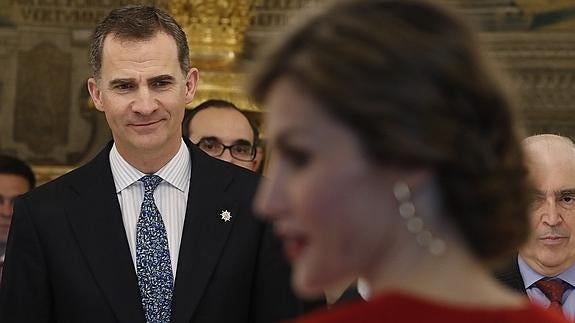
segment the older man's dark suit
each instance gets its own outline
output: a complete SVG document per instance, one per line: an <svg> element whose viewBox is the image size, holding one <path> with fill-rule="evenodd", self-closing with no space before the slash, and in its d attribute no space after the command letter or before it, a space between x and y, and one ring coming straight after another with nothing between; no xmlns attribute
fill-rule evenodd
<svg viewBox="0 0 575 323"><path fill-rule="evenodd" d="M130 253L109 162L111 144L90 163L26 195L16 203L12 229L9 239L3 280L0 289L0 323L82 322L120 322L127 323L144 322L136 274ZM297 315L302 307L289 288L288 268L267 225L262 224L251 215L251 203L258 179L249 171L209 157L187 141L192 161L191 183L181 244L172 307L172 322L271 322ZM219 215L224 209L232 213L232 221L224 222Z"/></svg>
<svg viewBox="0 0 575 323"><path fill-rule="evenodd" d="M524 282L520 272L516 256L513 261L511 261L505 266L499 270L495 272L495 277L501 282L505 285L521 293L526 294L526 291L524 286Z"/></svg>

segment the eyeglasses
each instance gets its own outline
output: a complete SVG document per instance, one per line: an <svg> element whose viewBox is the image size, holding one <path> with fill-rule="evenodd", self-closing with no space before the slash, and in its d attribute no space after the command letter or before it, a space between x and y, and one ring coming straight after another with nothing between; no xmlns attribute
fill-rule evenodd
<svg viewBox="0 0 575 323"><path fill-rule="evenodd" d="M202 138L196 145L202 150L213 157L218 157L222 155L227 148L230 152L230 155L234 158L241 161L253 161L256 154L256 150L253 145L248 142L239 142L232 145L225 145L216 139L214 138Z"/></svg>

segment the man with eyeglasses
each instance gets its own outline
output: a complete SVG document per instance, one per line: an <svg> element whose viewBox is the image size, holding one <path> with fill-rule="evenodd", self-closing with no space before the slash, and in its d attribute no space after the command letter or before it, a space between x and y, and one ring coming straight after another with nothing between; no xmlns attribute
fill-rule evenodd
<svg viewBox="0 0 575 323"><path fill-rule="evenodd" d="M241 111L232 103L224 100L212 99L203 102L193 109L189 111L184 119L182 128L185 136L186 136L203 151L215 158L255 171L257 170L261 161L261 155L258 157L257 150L258 133L257 129Z"/></svg>

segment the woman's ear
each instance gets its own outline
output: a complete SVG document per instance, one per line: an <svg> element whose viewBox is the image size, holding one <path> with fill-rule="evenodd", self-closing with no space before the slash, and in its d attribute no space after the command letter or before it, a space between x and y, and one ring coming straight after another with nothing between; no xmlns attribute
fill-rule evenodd
<svg viewBox="0 0 575 323"><path fill-rule="evenodd" d="M404 171L402 176L398 179L405 183L413 192L417 192L421 187L426 186L431 179L432 178L432 174L430 170L425 168L415 168L408 171Z"/></svg>

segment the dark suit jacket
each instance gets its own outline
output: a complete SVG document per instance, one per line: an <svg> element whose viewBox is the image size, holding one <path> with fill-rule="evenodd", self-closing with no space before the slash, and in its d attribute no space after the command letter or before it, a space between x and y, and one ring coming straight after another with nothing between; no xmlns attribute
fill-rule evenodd
<svg viewBox="0 0 575 323"><path fill-rule="evenodd" d="M357 288L357 284L353 284L345 290L338 299L335 304L339 305L350 301L363 301L363 299L359 293Z"/></svg>
<svg viewBox="0 0 575 323"><path fill-rule="evenodd" d="M495 276L500 282L514 290L515 290L523 294L527 294L524 286L524 282L521 275L517 261L517 257L516 257L511 261L505 266L498 270L494 274Z"/></svg>
<svg viewBox="0 0 575 323"><path fill-rule="evenodd" d="M0 323L83 322L119 322L126 323L145 322L139 294L137 279L128 244L109 162L110 144L91 162L27 194L16 202L0 293ZM273 322L298 315L303 305L293 296L289 283L289 270L269 227L252 217L252 199L258 180L256 175L239 167L211 158L186 141L190 151L192 161L191 182L181 244L172 305L172 322ZM221 210L231 210L232 218L230 222L221 221Z"/></svg>

